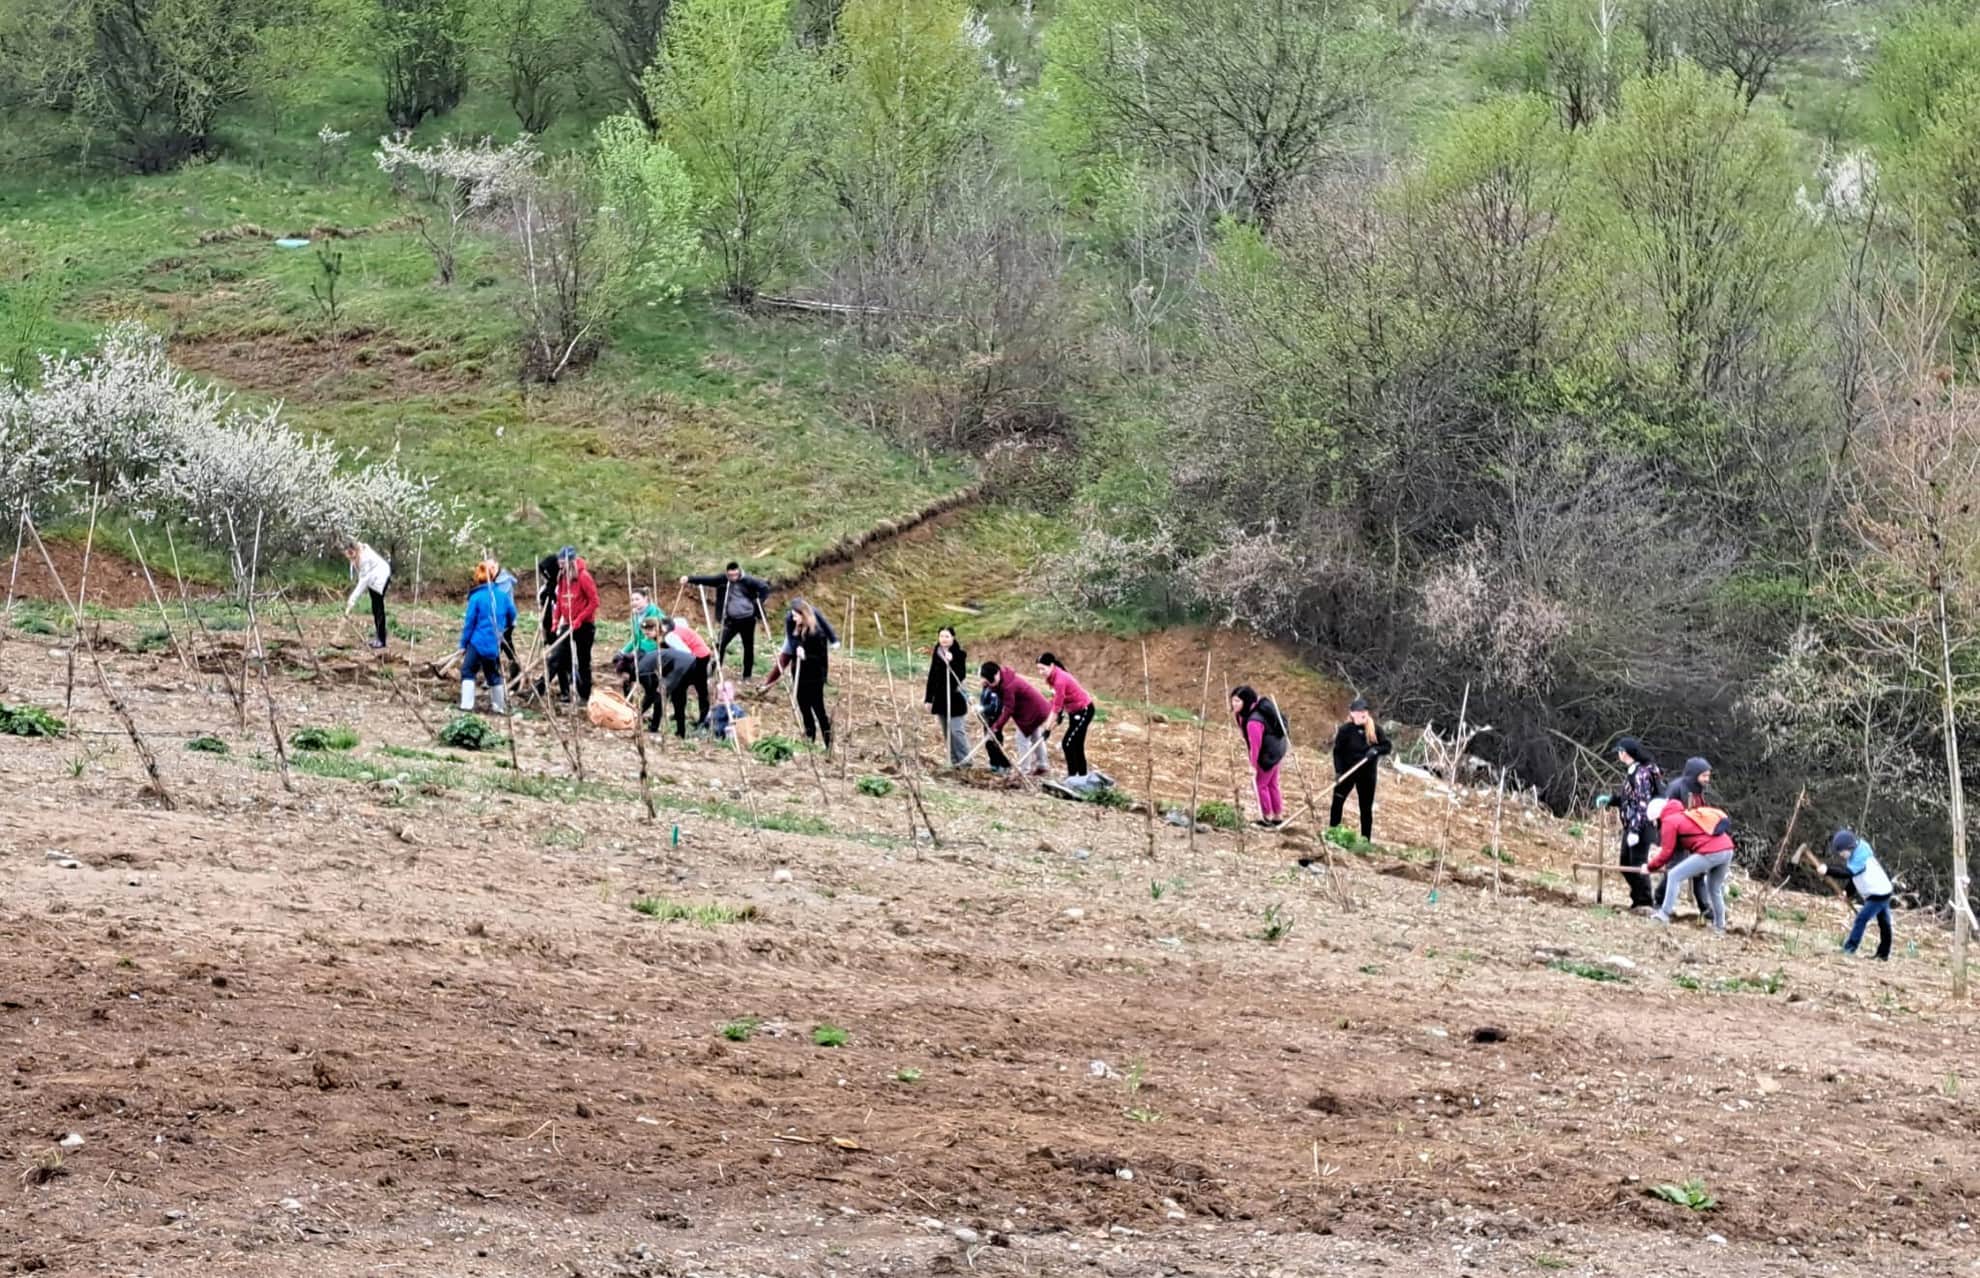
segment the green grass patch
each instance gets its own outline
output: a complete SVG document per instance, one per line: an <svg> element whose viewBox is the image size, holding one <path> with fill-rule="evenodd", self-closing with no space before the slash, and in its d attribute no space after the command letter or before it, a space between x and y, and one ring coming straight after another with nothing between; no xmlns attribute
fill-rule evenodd
<svg viewBox="0 0 1980 1278"><path fill-rule="evenodd" d="M1268 944L1275 944L1282 940L1292 932L1295 921L1294 916L1283 910L1280 903L1272 903L1264 912L1261 930L1253 934L1254 938Z"/></svg>
<svg viewBox="0 0 1980 1278"><path fill-rule="evenodd" d="M377 746L377 753L392 758L443 763L453 763L448 757L427 750L390 744Z"/></svg>
<svg viewBox="0 0 1980 1278"><path fill-rule="evenodd" d="M193 738L187 742L185 747L188 751L223 756L229 755L232 751L225 741L212 735L201 735Z"/></svg>
<svg viewBox="0 0 1980 1278"><path fill-rule="evenodd" d="M885 798L893 792L894 784L886 778L877 776L867 776L859 779L855 787L860 794L878 798Z"/></svg>
<svg viewBox="0 0 1980 1278"><path fill-rule="evenodd" d="M354 749L359 743L359 736L354 730L343 726L332 727L304 726L292 733L289 743L297 751L346 751Z"/></svg>
<svg viewBox="0 0 1980 1278"><path fill-rule="evenodd" d="M911 1067L903 1067L896 1070L894 1076L895 1080L905 1084L913 1084L919 1081L923 1077L923 1073L920 1069Z"/></svg>
<svg viewBox="0 0 1980 1278"><path fill-rule="evenodd" d="M37 707L29 706L9 706L0 702L0 734L34 738L59 736L65 731L66 725L62 719Z"/></svg>
<svg viewBox="0 0 1980 1278"><path fill-rule="evenodd" d="M1602 983L1617 983L1625 981L1624 975L1605 967L1581 961L1561 959L1552 962L1548 965L1551 969L1574 975L1586 980Z"/></svg>
<svg viewBox="0 0 1980 1278"><path fill-rule="evenodd" d="M753 904L739 907L716 903L688 903L675 901L664 897L641 897L633 902L631 908L636 912L663 922L687 921L703 927L712 927L755 920L759 915Z"/></svg>
<svg viewBox="0 0 1980 1278"><path fill-rule="evenodd" d="M1132 807L1134 802L1133 797L1120 788L1112 786L1101 786L1087 792L1083 801L1088 804L1114 810L1125 810Z"/></svg>
<svg viewBox="0 0 1980 1278"><path fill-rule="evenodd" d="M1339 848L1358 855L1366 855L1372 852L1376 846L1369 840L1365 839L1354 829L1343 826L1333 826L1326 829L1322 836L1325 841Z"/></svg>
<svg viewBox="0 0 1980 1278"><path fill-rule="evenodd" d="M849 1040L848 1031L831 1023L822 1023L813 1028L811 1038L813 1043L819 1047L836 1048L844 1046Z"/></svg>
<svg viewBox="0 0 1980 1278"><path fill-rule="evenodd" d="M721 1026L719 1033L723 1039L733 1042L744 1042L749 1040L761 1023L760 1018L749 1016L734 1018Z"/></svg>
<svg viewBox="0 0 1980 1278"><path fill-rule="evenodd" d="M1199 804L1196 810L1196 818L1199 823L1217 829L1229 831L1237 830L1242 822L1237 810L1231 803L1213 800Z"/></svg>

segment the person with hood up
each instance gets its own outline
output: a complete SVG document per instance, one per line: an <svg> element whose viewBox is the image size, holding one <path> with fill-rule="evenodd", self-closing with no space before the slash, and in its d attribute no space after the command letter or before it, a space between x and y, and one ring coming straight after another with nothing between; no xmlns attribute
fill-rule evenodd
<svg viewBox="0 0 1980 1278"><path fill-rule="evenodd" d="M994 688L1000 703L998 714L988 728L993 736L1000 733L1006 724L1015 724L1018 736L1017 767L1022 772L1043 776L1047 770L1045 746L1051 707L1044 697L1015 671L992 662L985 662L978 671L986 687Z"/></svg>
<svg viewBox="0 0 1980 1278"><path fill-rule="evenodd" d="M1653 872L1672 867L1665 879L1661 906L1651 917L1664 925L1671 923L1679 890L1686 881L1703 878L1706 882L1706 910L1713 932L1725 933L1725 885L1735 850L1728 813L1708 802L1706 792L1710 775L1710 765L1702 758L1688 759L1684 778L1671 786L1671 796L1653 800L1646 806L1646 815L1660 830L1660 845L1646 867Z"/></svg>
<svg viewBox="0 0 1980 1278"><path fill-rule="evenodd" d="M1279 781L1279 770L1288 749L1288 735L1283 717L1271 699L1262 697L1248 684L1230 692L1230 708L1246 742L1261 813L1260 824L1268 828L1276 828L1284 822L1284 804Z"/></svg>
<svg viewBox="0 0 1980 1278"><path fill-rule="evenodd" d="M1055 724L1065 724L1061 744L1069 778L1085 777L1089 770L1084 748L1086 735L1095 714L1095 705L1091 697L1051 651L1038 658L1038 672L1053 694L1050 708Z"/></svg>
<svg viewBox="0 0 1980 1278"><path fill-rule="evenodd" d="M738 562L730 560L721 574L682 576L680 585L714 588L713 615L720 619L722 627L716 648L724 665L732 639L739 637L742 641L743 663L742 678L747 681L753 674L756 625L772 590L768 582L743 572Z"/></svg>
<svg viewBox="0 0 1980 1278"><path fill-rule="evenodd" d="M368 594L374 627L374 636L368 646L374 650L383 650L387 645L387 624L384 597L391 575L390 563L372 547L360 541L352 541L344 549L354 580L354 586L347 601L345 616L349 615L360 598Z"/></svg>
<svg viewBox="0 0 1980 1278"><path fill-rule="evenodd" d="M667 646L686 653L691 660L685 686L694 690L697 706L696 728L707 727L709 712L709 692L708 675L712 651L706 643L681 615L675 615L664 620L662 628Z"/></svg>
<svg viewBox="0 0 1980 1278"><path fill-rule="evenodd" d="M1351 792L1357 796L1361 835L1364 840L1372 840L1372 821L1376 787L1377 760L1392 751L1393 745L1373 718L1367 699L1357 696L1349 704L1349 720L1338 727L1331 751L1336 775L1330 807L1329 828L1336 828L1342 824L1346 799Z"/></svg>
<svg viewBox="0 0 1980 1278"><path fill-rule="evenodd" d="M952 767L962 767L970 755L967 730L970 703L965 687L967 654L958 641L952 627L940 627L925 682L924 709L942 722Z"/></svg>
<svg viewBox="0 0 1980 1278"><path fill-rule="evenodd" d="M514 642L514 627L518 614L516 609L514 593L517 580L513 573L494 558L484 561L495 589L507 599L511 618L503 632L501 649L502 655L508 664L508 683L519 686L522 676L521 664Z"/></svg>
<svg viewBox="0 0 1980 1278"><path fill-rule="evenodd" d="M1875 920L1879 931L1879 942L1875 957L1881 961L1889 961L1893 938L1891 902L1895 886L1869 843L1846 827L1836 830L1829 844L1830 856L1841 858L1838 864L1825 864L1821 867L1827 876L1849 881L1862 902L1841 951L1847 955L1856 954L1870 922Z"/></svg>
<svg viewBox="0 0 1980 1278"><path fill-rule="evenodd" d="M485 675L490 689L490 706L493 713L506 714L504 679L501 658L502 635L514 624L516 614L512 599L496 587L492 563L478 564L474 572L474 585L467 600L459 643L462 651L460 710L472 712L476 704L477 675Z"/></svg>
<svg viewBox="0 0 1980 1278"><path fill-rule="evenodd" d="M637 676L637 657L652 648L644 630L644 622L649 618L664 621L664 613L650 601L644 592L634 589L629 596L631 618L628 639L613 660L614 671L621 676L621 693L630 697L630 690Z"/></svg>
<svg viewBox="0 0 1980 1278"><path fill-rule="evenodd" d="M1710 776L1709 767L1703 758L1693 757L1687 760L1684 769L1676 780L1670 781L1660 793L1665 797L1685 801L1702 798L1705 786ZM1696 877L1691 880L1691 892L1700 918L1709 918L1711 913L1706 878ZM1665 896L1666 880L1660 877L1654 881L1652 892L1653 901L1661 902ZM1657 842L1656 825L1652 823L1646 833L1653 852Z"/></svg>
<svg viewBox="0 0 1980 1278"><path fill-rule="evenodd" d="M568 661L558 669L559 698L569 700L574 675L577 704L588 704L592 686L592 657L599 600L597 589L585 559L578 555L574 547L566 546L559 553L558 579L555 589L554 627L568 652Z"/></svg>
<svg viewBox="0 0 1980 1278"><path fill-rule="evenodd" d="M1597 796L1595 803L1598 809L1613 805L1617 809L1621 823L1619 863L1624 869L1633 911L1647 911L1653 907L1650 875L1642 870L1647 861L1651 845L1658 837L1656 829L1646 816L1648 803L1664 791L1664 779L1661 770L1637 738L1626 736L1617 741L1616 758L1626 769L1623 779L1612 793Z"/></svg>

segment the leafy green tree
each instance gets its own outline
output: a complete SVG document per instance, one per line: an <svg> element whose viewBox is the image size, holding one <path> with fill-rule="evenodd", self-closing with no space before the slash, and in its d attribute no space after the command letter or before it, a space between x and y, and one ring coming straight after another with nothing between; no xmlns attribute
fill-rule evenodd
<svg viewBox="0 0 1980 1278"><path fill-rule="evenodd" d="M682 0L670 15L660 57L646 76L646 88L662 138L681 159L693 185L704 242L719 263L727 296L745 304L793 258L807 200L804 164L817 127L814 64L796 49L790 27L789 0Z"/></svg>
<svg viewBox="0 0 1980 1278"><path fill-rule="evenodd" d="M981 139L989 118L990 88L975 51L964 39L963 26L970 9L960 0L849 0L838 20L838 39L832 50L836 86L831 98L833 135L823 159L836 201L860 226L925 208L942 178L964 148Z"/></svg>
<svg viewBox="0 0 1980 1278"><path fill-rule="evenodd" d="M651 132L658 127L653 108L644 86L645 73L657 57L674 0L587 0L589 11L606 36L605 52L628 105Z"/></svg>
<svg viewBox="0 0 1980 1278"><path fill-rule="evenodd" d="M699 234L694 221L695 208L692 184L679 157L665 144L649 135L636 117L624 114L606 119L594 130L592 164L602 197L612 210L621 234L625 236L629 277L656 299L675 297L700 258Z"/></svg>
<svg viewBox="0 0 1980 1278"><path fill-rule="evenodd" d="M216 124L225 110L261 84L290 72L273 55L292 46L282 35L312 25L320 7L311 0L78 0L62 5L26 0L0 31L0 78L29 100L68 114L88 139L104 138L123 161L142 172L163 170L210 148Z"/></svg>
<svg viewBox="0 0 1980 1278"><path fill-rule="evenodd" d="M466 91L472 37L470 0L378 0L373 39L386 92L386 115L395 128L415 129L425 118L451 112Z"/></svg>
<svg viewBox="0 0 1980 1278"><path fill-rule="evenodd" d="M1316 173L1368 106L1378 100L1400 69L1405 44L1394 24L1349 0L1066 0L1047 32L1046 137L1063 158L1081 169L1131 156L1190 167L1241 217L1267 223L1296 186Z"/></svg>
<svg viewBox="0 0 1980 1278"><path fill-rule="evenodd" d="M1968 1L1925 4L1907 15L1881 43L1869 79L1885 118L1901 144L1912 141L1929 129L1943 97L1980 77L1980 9Z"/></svg>
<svg viewBox="0 0 1980 1278"><path fill-rule="evenodd" d="M1643 72L1649 49L1640 22L1639 0L1534 0L1525 17L1515 25L1506 46L1487 59L1487 77L1551 100L1562 122L1569 128L1581 128L1616 108L1624 82Z"/></svg>
<svg viewBox="0 0 1980 1278"><path fill-rule="evenodd" d="M1730 389L1739 373L1807 302L1807 270L1815 249L1812 224L1793 199L1801 179L1793 139L1777 111L1748 105L1737 83L1687 62L1624 86L1620 112L1600 122L1584 151L1584 169L1592 200L1588 213L1609 278L1608 296L1624 311L1617 321L1634 330L1632 362L1645 369L1654 389L1673 409L1688 399L1709 400Z"/></svg>
<svg viewBox="0 0 1980 1278"><path fill-rule="evenodd" d="M596 31L584 0L482 0L474 15L477 25L475 66L480 78L505 94L523 130L540 136L571 103L580 84Z"/></svg>

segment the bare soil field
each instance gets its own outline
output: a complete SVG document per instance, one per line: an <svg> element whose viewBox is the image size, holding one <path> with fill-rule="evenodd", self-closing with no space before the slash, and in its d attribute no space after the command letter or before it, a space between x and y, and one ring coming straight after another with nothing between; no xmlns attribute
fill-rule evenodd
<svg viewBox="0 0 1980 1278"><path fill-rule="evenodd" d="M878 669L842 660L852 760L765 766L707 744L652 743L654 820L646 820L632 745L569 720L518 720L516 753L450 751L433 739L458 685L412 678L402 647L380 666L317 621L321 663L278 645L272 683L284 738L302 724L352 728L352 750L291 754L286 788L254 680L244 724L213 674L188 672L172 653L104 652L112 683L156 751L172 810L156 798L84 661L63 739L0 738L0 1148L0 1274L768 1276L772 1275L1935 1274L1980 1273L1980 1043L1971 1009L1946 1003L1945 939L1925 916L1904 916L1889 965L1838 955L1842 908L1831 898L1782 892L1756 934L1757 886L1743 880L1733 935L1715 940L1687 914L1668 930L1593 903L1566 871L1607 845L1510 800L1502 821L1510 865L1487 859L1493 803L1463 794L1442 870L1432 859L1451 804L1436 785L1384 772L1374 852L1337 854L1339 882L1295 863L1319 847L1301 835L1198 833L1141 814L1058 801L978 775L923 783L939 842L908 838L910 799L881 734L895 722ZM1188 798L1197 732L1111 705L1091 752L1138 799L1152 739L1160 808ZM67 659L57 639L10 633L0 644L0 700L63 712ZM1220 718L1209 733L1203 797L1230 797L1233 746ZM916 669L901 686L902 720L933 755ZM1651 1190L1690 1181L1714 1206L1672 1204ZM755 712L786 732L787 706L773 697ZM226 756L186 749L207 733L228 743ZM1308 750L1306 783L1319 790L1327 764ZM559 738L576 729L583 782Z"/></svg>

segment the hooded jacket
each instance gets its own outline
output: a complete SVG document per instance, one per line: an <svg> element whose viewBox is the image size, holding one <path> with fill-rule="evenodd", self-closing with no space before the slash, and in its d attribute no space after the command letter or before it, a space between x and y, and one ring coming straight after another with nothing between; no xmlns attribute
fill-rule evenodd
<svg viewBox="0 0 1980 1278"><path fill-rule="evenodd" d="M1660 845L1645 867L1649 872L1657 872L1688 855L1709 855L1735 851L1735 843L1730 831L1730 819L1724 810L1708 805L1701 792L1687 788L1685 794L1665 800L1659 819Z"/></svg>
<svg viewBox="0 0 1980 1278"><path fill-rule="evenodd" d="M1002 706L990 729L994 733L1000 731L1008 723L1014 722L1020 732L1029 737L1037 735L1051 716L1051 706L1040 693L1010 667L1000 667L994 684Z"/></svg>
<svg viewBox="0 0 1980 1278"><path fill-rule="evenodd" d="M1337 776L1344 774L1361 762L1372 750L1377 757L1389 754L1394 747L1378 723L1370 717L1375 739L1371 742L1363 728L1351 720L1339 725L1332 747L1333 763Z"/></svg>
<svg viewBox="0 0 1980 1278"><path fill-rule="evenodd" d="M1837 850L1846 852L1846 858L1841 868L1827 867L1829 877L1850 879L1860 897L1867 901L1874 897L1887 897L1893 894L1894 886L1868 841L1852 836L1845 848Z"/></svg>
<svg viewBox="0 0 1980 1278"><path fill-rule="evenodd" d="M492 583L484 583L470 592L464 615L459 645L464 650L471 649L480 656L492 660L500 655L502 634L515 622L516 611L512 600Z"/></svg>
<svg viewBox="0 0 1980 1278"><path fill-rule="evenodd" d="M1283 717L1271 699L1261 697L1244 716L1243 727L1252 764L1259 773L1269 772L1283 761L1289 746Z"/></svg>
<svg viewBox="0 0 1980 1278"><path fill-rule="evenodd" d="M757 608L761 609L768 599L772 588L768 582L743 572L732 583L725 573L688 576L687 580L690 586L712 588L715 592L713 599L713 617L718 621L726 621L730 619L729 606L731 591L736 591L749 600L752 606L751 617L753 622Z"/></svg>
<svg viewBox="0 0 1980 1278"><path fill-rule="evenodd" d="M658 646L656 641L648 638L644 633L642 627L645 620L651 617L657 621L664 621L664 616L657 606L649 602L643 610L631 618L629 639L620 651L622 655L630 654L635 655L651 651Z"/></svg>
<svg viewBox="0 0 1980 1278"><path fill-rule="evenodd" d="M566 628L575 629L595 621L599 605L597 589L585 559L579 556L574 558L572 570L560 576L556 586L555 603L555 623L559 629Z"/></svg>
<svg viewBox="0 0 1980 1278"><path fill-rule="evenodd" d="M1046 681L1053 694L1050 709L1054 716L1079 712L1091 708L1094 704L1092 698L1063 666L1053 665L1048 670Z"/></svg>

